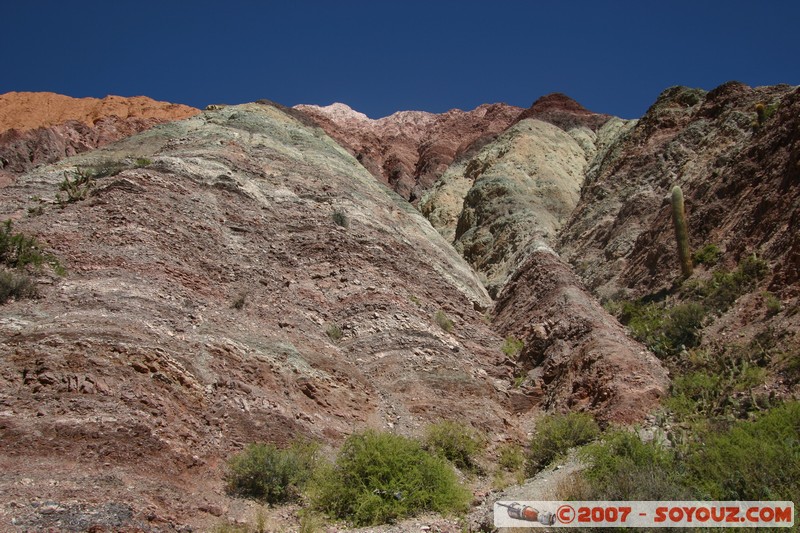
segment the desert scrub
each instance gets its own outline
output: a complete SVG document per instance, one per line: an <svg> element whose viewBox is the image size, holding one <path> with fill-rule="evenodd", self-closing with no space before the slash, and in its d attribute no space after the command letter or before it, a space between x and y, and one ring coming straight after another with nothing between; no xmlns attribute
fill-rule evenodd
<svg viewBox="0 0 800 533"><path fill-rule="evenodd" d="M333 212L332 217L333 222L337 225L345 229L349 227L349 219L346 214L342 211L337 209Z"/></svg>
<svg viewBox="0 0 800 533"><path fill-rule="evenodd" d="M515 472L522 468L525 462L525 457L520 447L515 444L507 443L499 447L498 452L498 465L504 470L511 472Z"/></svg>
<svg viewBox="0 0 800 533"><path fill-rule="evenodd" d="M453 465L462 470L472 471L478 469L474 457L484 446L484 437L470 427L463 424L451 421L443 421L429 425L426 429L423 444L425 449L450 461Z"/></svg>
<svg viewBox="0 0 800 533"><path fill-rule="evenodd" d="M592 416L586 413L569 413L564 415L556 414L547 416L537 423L536 431L530 443L527 458L527 471L528 475L534 475L556 459L566 454L571 448L588 443L595 439L600 433L599 427Z"/></svg>
<svg viewBox="0 0 800 533"><path fill-rule="evenodd" d="M11 299L20 299L37 297L38 293L35 283L30 277L24 274L12 271L6 271L0 270L0 305Z"/></svg>
<svg viewBox="0 0 800 533"><path fill-rule="evenodd" d="M684 486L684 478L674 452L654 442L643 443L636 433L622 430L609 433L601 442L594 443L582 449L579 455L589 465L584 474L589 486L587 499L610 500L639 500L690 499L691 490Z"/></svg>
<svg viewBox="0 0 800 533"><path fill-rule="evenodd" d="M766 290L763 294L764 301L767 312L767 316L773 316L777 314L781 311L782 305L780 300L772 293Z"/></svg>
<svg viewBox="0 0 800 533"><path fill-rule="evenodd" d="M698 265L702 264L712 266L718 263L721 256L721 251L716 244L710 243L697 250L692 256L694 263Z"/></svg>
<svg viewBox="0 0 800 533"><path fill-rule="evenodd" d="M335 342L340 340L343 336L343 332L340 326L336 324L330 324L326 329L326 333L329 338Z"/></svg>
<svg viewBox="0 0 800 533"><path fill-rule="evenodd" d="M317 460L318 445L307 442L295 442L289 448L280 449L272 444L256 443L250 444L240 453L229 459L226 480L228 494L250 498L269 503L276 503L289 501L297 497L313 473Z"/></svg>
<svg viewBox="0 0 800 533"><path fill-rule="evenodd" d="M511 335L505 338L505 339L501 349L505 355L511 359L517 359L522 350L524 346L524 342Z"/></svg>
<svg viewBox="0 0 800 533"><path fill-rule="evenodd" d="M350 436L346 439L333 464L321 469L316 477L310 491L312 506L334 518L345 520L359 527L387 523L423 512L456 513L467 511L470 495L458 482L453 468L443 459L427 453L417 441L398 435L367 430Z"/></svg>
<svg viewBox="0 0 800 533"><path fill-rule="evenodd" d="M60 270L60 266L54 257L42 251L41 247L35 238L13 231L13 224L11 220L7 220L0 227L0 264L9 268L22 269L30 265L37 268L46 263L50 265L56 270Z"/></svg>
<svg viewBox="0 0 800 533"><path fill-rule="evenodd" d="M441 310L438 310L434 315L434 319L438 326L443 330L448 333L452 332L454 325L453 321Z"/></svg>
<svg viewBox="0 0 800 533"><path fill-rule="evenodd" d="M705 306L720 312L724 312L741 296L755 289L759 281L765 278L770 271L766 262L753 254L740 261L735 271L731 272L720 270L714 272L711 279L706 285L703 291Z"/></svg>
<svg viewBox="0 0 800 533"><path fill-rule="evenodd" d="M247 292L243 292L238 294L235 299L231 303L231 308L238 310L240 310L244 308L246 304L247 300Z"/></svg>
<svg viewBox="0 0 800 533"><path fill-rule="evenodd" d="M688 301L670 306L666 302L624 301L607 302L605 308L627 326L632 336L660 357L675 355L686 349L700 345L702 327L713 318L713 313L723 313L741 296L756 288L760 280L764 279L769 272L769 267L763 259L752 255L744 258L733 272L720 269L713 272L711 279L705 282L690 280L684 283L681 292Z"/></svg>
<svg viewBox="0 0 800 533"><path fill-rule="evenodd" d="M662 357L675 354L686 348L697 346L701 339L701 330L706 312L703 306L694 302L683 303L670 307L662 303L654 302L647 303L635 302L624 302L617 308L619 313L618 317L622 323L628 327L633 337L644 344L657 355Z"/></svg>
<svg viewBox="0 0 800 533"><path fill-rule="evenodd" d="M19 232L14 232L12 220L8 220L0 226L0 304L4 303L11 299L18 299L35 297L38 293L35 282L27 275L29 270L40 271L44 264L48 264L57 275L64 275L64 269L55 257L42 251L36 239Z"/></svg>
<svg viewBox="0 0 800 533"><path fill-rule="evenodd" d="M635 433L622 431L609 433L604 439L581 450L582 459L589 465L583 474L590 487L582 499L597 500L724 500L742 501L765 500L793 500L796 507L800 499L800 402L795 401L771 408L753 419L733 422L723 426L708 426L683 423L682 445L666 447L654 442L643 443Z"/></svg>
<svg viewBox="0 0 800 533"><path fill-rule="evenodd" d="M115 175L128 168L125 163L108 160L90 165L78 166L73 170L68 170L64 171L64 178L59 185L59 190L66 194L66 199L59 192L56 196L56 201L63 206L68 203L85 199L91 189L94 185L94 180Z"/></svg>
<svg viewBox="0 0 800 533"><path fill-rule="evenodd" d="M791 402L771 409L755 420L737 422L727 431L708 430L694 445L691 455L687 455L687 483L697 488L699 497L703 499L734 500L793 500L796 506L800 499L800 402Z"/></svg>

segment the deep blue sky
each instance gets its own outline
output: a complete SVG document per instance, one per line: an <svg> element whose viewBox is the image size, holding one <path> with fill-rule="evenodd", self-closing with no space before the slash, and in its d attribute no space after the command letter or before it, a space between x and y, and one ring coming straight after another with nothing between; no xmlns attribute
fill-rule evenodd
<svg viewBox="0 0 800 533"><path fill-rule="evenodd" d="M708 89L733 79L755 86L782 83L800 85L800 1L619 0L479 1L462 0L282 1L228 0L224 2L163 0L7 1L2 7L0 91L51 91L72 96L139 95L201 107L213 103L238 103L266 98L288 105L300 103L328 104L339 100L375 118L406 108L441 112L453 108L470 109L487 102L505 102L525 107L544 94L563 91L592 110L631 118L641 116L664 88L677 84Z"/></svg>

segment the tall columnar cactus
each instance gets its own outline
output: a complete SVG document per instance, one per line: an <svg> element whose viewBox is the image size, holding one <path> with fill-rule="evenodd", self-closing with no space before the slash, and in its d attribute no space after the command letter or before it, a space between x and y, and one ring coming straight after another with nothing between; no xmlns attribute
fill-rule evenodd
<svg viewBox="0 0 800 533"><path fill-rule="evenodd" d="M692 259L690 253L684 205L684 200L681 188L678 186L674 186L671 194L672 214L678 248L678 254L681 266L682 275L685 279L691 276L693 270Z"/></svg>

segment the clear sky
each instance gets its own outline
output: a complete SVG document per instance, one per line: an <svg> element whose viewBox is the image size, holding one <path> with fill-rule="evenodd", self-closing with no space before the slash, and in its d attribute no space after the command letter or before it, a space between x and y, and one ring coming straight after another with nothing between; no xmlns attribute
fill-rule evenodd
<svg viewBox="0 0 800 533"><path fill-rule="evenodd" d="M72 96L139 95L201 107L214 103L239 103L265 98L284 104L343 102L375 119L406 108L442 112L452 108L471 109L483 103L502 102L527 107L541 95L563 91L591 110L631 118L641 116L662 90L675 84L711 89L728 80L738 80L753 86L786 83L800 86L800 1L620 0L479 1L465 0L327 0L244 1L114 0L90 1L8 0L0 7L1 91L50 91Z"/></svg>

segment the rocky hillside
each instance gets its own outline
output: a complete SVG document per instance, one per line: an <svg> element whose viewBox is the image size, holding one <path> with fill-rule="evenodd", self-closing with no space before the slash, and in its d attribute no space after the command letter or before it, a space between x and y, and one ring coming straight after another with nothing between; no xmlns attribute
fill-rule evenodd
<svg viewBox="0 0 800 533"><path fill-rule="evenodd" d="M679 275L675 258L674 234L670 217L668 194L675 184L683 187L689 224L691 247L696 250L711 242L719 246L730 263L755 252L774 263L777 289L798 282L796 224L799 215L797 106L798 89L786 86L751 88L733 81L707 93L700 90L677 87L665 91L640 121L616 140L606 157L588 172L579 205L559 237L558 252L572 264L589 287L603 298L620 293L639 296L669 287ZM758 124L756 105L760 103L770 110L762 125Z"/></svg>
<svg viewBox="0 0 800 533"><path fill-rule="evenodd" d="M301 105L295 107L308 115L333 138L350 152L377 178L408 200L415 201L438 179L456 158L488 141L507 128L523 109L503 104L486 104L470 111L453 110L440 114L416 111L402 111L381 119L373 120L341 103L324 107Z"/></svg>
<svg viewBox="0 0 800 533"><path fill-rule="evenodd" d="M377 182L356 160L318 129L311 129L272 106L252 104L207 112L184 121L157 126L114 145L26 173L4 190L0 219L15 219L15 229L34 236L67 268L65 277L43 273L37 299L6 302L0 322L4 355L0 364L0 485L5 496L0 515L33 529L54 526L54 520L116 510L104 526L167 527L205 523L214 517L197 510L224 507L220 491L223 459L246 443L259 440L280 442L301 434L333 443L359 427L389 428L415 434L428 421L454 417L505 439L520 426L509 410L511 380L499 339L482 317L491 300L469 267L414 208ZM84 199L64 197L61 182L108 166L109 161L122 162L117 174L94 179ZM53 501L59 512L44 513L35 502Z"/></svg>
<svg viewBox="0 0 800 533"><path fill-rule="evenodd" d="M497 295L510 275L521 265L531 250L543 244L553 245L561 227L567 220L577 204L587 167L603 154L606 146L626 127L626 122L590 112L564 95L550 95L537 100L529 109L520 114L515 124L471 156L462 158L451 166L419 202L419 208L443 236L454 244L475 269L483 275L491 294Z"/></svg>
<svg viewBox="0 0 800 533"><path fill-rule="evenodd" d="M445 113L401 112L375 121L343 105L283 107L267 102L219 107L131 135L144 122L169 118L98 115L96 122L57 114L53 125L5 132L18 140L0 145L6 167L16 175L3 184L0 218L38 241L66 270L29 268L39 294L2 303L0 338L0 523L4 527L158 531L207 530L221 517L243 517L249 512L244 501L230 498L222 490L225 459L251 441L282 443L303 435L335 447L346 436L367 426L417 436L429 422L451 419L490 435L490 450L504 442L524 442L544 411L587 410L604 424L639 422L660 405L678 371L717 356L758 352L756 382L721 393L753 405L798 394L800 249L795 228L800 220L800 89L784 86L754 88L730 82L710 92L679 87L666 90L641 120L628 121L589 111L564 95L543 96L527 110L496 104ZM680 278L668 195L675 184L683 188L696 269L689 279ZM657 322L683 303L707 313L694 322L691 339L660 351ZM608 312L626 306L620 318L652 303L663 306L636 337ZM728 283L736 291L723 309L696 302L718 296ZM749 259L759 272L742 282L730 274ZM522 341L519 354L502 353L503 341ZM744 374L737 358L724 375Z"/></svg>
<svg viewBox="0 0 800 533"><path fill-rule="evenodd" d="M12 177L38 165L48 163L102 146L144 130L162 122L186 118L200 112L188 106L155 101L146 97L131 97L108 96L102 99L90 98L73 98L52 93L11 92L0 96L0 179L8 180Z"/></svg>

